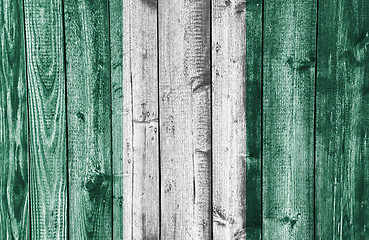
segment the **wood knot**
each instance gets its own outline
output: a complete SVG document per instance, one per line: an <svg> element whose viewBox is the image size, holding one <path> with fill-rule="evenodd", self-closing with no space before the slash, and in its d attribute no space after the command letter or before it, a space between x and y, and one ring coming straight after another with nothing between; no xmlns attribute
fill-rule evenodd
<svg viewBox="0 0 369 240"><path fill-rule="evenodd" d="M80 111L76 114L77 116L81 121L85 122L85 117L84 113L83 113Z"/></svg>
<svg viewBox="0 0 369 240"><path fill-rule="evenodd" d="M315 62L316 62L315 56L311 56L301 60L295 60L291 57L287 60L287 64L293 69L298 70L300 71L309 69L315 66Z"/></svg>
<svg viewBox="0 0 369 240"><path fill-rule="evenodd" d="M289 224L292 231L294 227L298 221L299 220L301 219L301 213L297 213L296 216L293 217L287 216L280 218L279 221L284 224Z"/></svg>
<svg viewBox="0 0 369 240"><path fill-rule="evenodd" d="M247 4L246 2L242 2L240 3L235 6L235 10L237 14L239 14L243 13L246 9Z"/></svg>
<svg viewBox="0 0 369 240"><path fill-rule="evenodd" d="M211 84L211 75L208 71L206 72L194 77L192 77L190 82L192 87L192 92L195 93L199 93L209 89L209 88Z"/></svg>
<svg viewBox="0 0 369 240"><path fill-rule="evenodd" d="M85 184L85 188L88 193L89 193L90 199L94 200L98 198L102 198L103 199L105 198L105 194L107 191L110 184L110 176L104 173L96 173L89 177Z"/></svg>

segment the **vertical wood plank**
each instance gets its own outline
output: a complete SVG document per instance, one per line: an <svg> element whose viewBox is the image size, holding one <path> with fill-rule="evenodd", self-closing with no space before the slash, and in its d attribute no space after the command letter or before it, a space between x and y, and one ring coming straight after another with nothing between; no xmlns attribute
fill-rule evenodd
<svg viewBox="0 0 369 240"><path fill-rule="evenodd" d="M159 239L159 229L160 225L159 218L159 170L158 111L157 44L157 3L149 1L121 1L111 1L112 62L113 110L113 133L113 139L118 141L112 146L117 146L119 157L113 155L114 167L117 163L117 172L114 176L119 175L114 186L120 189L113 189L123 201L118 201L114 210L124 208L121 212L121 219L114 219L114 226L119 229L115 230L117 239ZM115 124L120 125L117 129ZM118 6L123 6L123 10ZM121 203L121 208L117 206Z"/></svg>
<svg viewBox="0 0 369 240"><path fill-rule="evenodd" d="M111 149L111 112L109 26L108 1L64 0L64 10L66 45L67 77L67 107L68 129L69 187L69 203L70 239L110 239L112 235L112 200Z"/></svg>
<svg viewBox="0 0 369 240"><path fill-rule="evenodd" d="M367 48L369 41L368 31L369 21L369 2L364 0L353 1L343 0L338 1L328 0L319 0L319 7L318 27L317 102L316 137L316 239L368 239L369 209L368 201L369 193L369 165L367 161L368 156L369 112L368 81L369 68L368 64L369 56Z"/></svg>
<svg viewBox="0 0 369 240"><path fill-rule="evenodd" d="M210 1L198 0L180 0L174 1L164 0L158 2L159 12L159 64L160 118L161 180L161 239L211 239L211 118L211 105L210 43Z"/></svg>
<svg viewBox="0 0 369 240"><path fill-rule="evenodd" d="M246 5L244 1L234 1L214 0L212 7L212 64L213 100L212 104L213 114L213 225L214 239L260 239L261 219L261 168L260 155L261 139L260 135L261 125L261 85L261 52L262 6L261 1L252 1Z"/></svg>
<svg viewBox="0 0 369 240"><path fill-rule="evenodd" d="M246 144L247 148L246 157L246 228L247 239L261 239L261 228L262 224L261 203L262 203L261 194L262 191L261 184L261 106L262 99L261 92L262 46L262 28L263 0L251 1L246 6L246 64L245 68L246 74L246 102ZM238 9L245 4L240 3Z"/></svg>
<svg viewBox="0 0 369 240"><path fill-rule="evenodd" d="M109 2L111 57L111 87L112 105L112 150L113 194L113 239L131 239L132 220L131 222L132 190L132 170L131 166L132 160L132 118L131 89L129 52L126 47L129 43L129 31L125 31L128 21L123 22L123 17L124 13L129 13L129 9L127 3L130 1L114 0L110 0Z"/></svg>
<svg viewBox="0 0 369 240"><path fill-rule="evenodd" d="M122 210L119 212L124 216L118 221L116 214L117 207L114 206L113 212L114 214L114 236L118 239L132 239L133 233L133 147L133 127L132 92L131 57L130 43L131 39L130 23L131 5L131 1L119 1L118 3L112 2L111 8L111 16L116 18L111 20L111 24L117 24L122 27L122 37L113 35L118 28L114 26L111 30L112 35L111 40L112 51L118 46L120 39L122 42L122 66L123 72L121 81L115 78L115 75L119 69L114 67L120 65L115 62L115 54L112 53L112 88L119 89L119 84L122 84L122 91L120 97L124 98L122 106L117 104L117 106L115 101L119 101L114 95L115 93L119 95L119 91L113 91L113 123L114 129L116 124L114 115L118 106L123 108L122 118L123 122L122 131L123 136L122 145L118 142L115 134L120 134L117 131L113 130L113 148L122 148L122 160L116 159L118 152L113 149L114 153L113 158L114 174L120 170L123 174L120 181L115 175L114 186L114 194L118 201L119 206ZM113 7L121 4L124 12L118 12L118 8ZM123 196L118 194L123 192Z"/></svg>
<svg viewBox="0 0 369 240"><path fill-rule="evenodd" d="M24 34L23 1L15 0L1 0L0 5L0 106L0 190L1 194L0 201L0 239L29 239L29 208L28 155L28 148L27 105L25 59Z"/></svg>
<svg viewBox="0 0 369 240"><path fill-rule="evenodd" d="M65 239L67 232L67 177L66 168L67 164L66 151L66 135L65 86L65 73L64 64L62 11L61 1L57 0L49 1L24 0L24 6L25 10L26 52L27 63L29 120L30 168L31 239Z"/></svg>
<svg viewBox="0 0 369 240"><path fill-rule="evenodd" d="M130 40L130 51L132 91L133 127L133 200L132 204L133 212L133 239L160 239L159 232L160 223L159 220L159 210L160 206L159 197L159 168L158 109L158 79L157 46L157 5L156 1L151 2L146 0L142 1L132 0L130 7L131 12L129 28L131 33Z"/></svg>
<svg viewBox="0 0 369 240"><path fill-rule="evenodd" d="M264 26L263 87L263 219L263 237L267 239L313 239L314 235L314 191L313 187L314 175L314 117L316 30L316 0L301 1L287 0L271 0L265 2L264 18L265 22Z"/></svg>

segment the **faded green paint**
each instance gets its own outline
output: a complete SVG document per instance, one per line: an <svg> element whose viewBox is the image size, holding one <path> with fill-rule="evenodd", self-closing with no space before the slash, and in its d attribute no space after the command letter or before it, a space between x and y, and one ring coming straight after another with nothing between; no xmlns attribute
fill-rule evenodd
<svg viewBox="0 0 369 240"><path fill-rule="evenodd" d="M66 41L65 47L66 55L68 141L69 191L69 238L74 239L110 239L112 235L112 186L111 163L111 110L109 24L108 5L107 1L69 0L64 0L65 37Z"/></svg>
<svg viewBox="0 0 369 240"><path fill-rule="evenodd" d="M30 174L29 178L30 182L31 239L65 239L67 235L67 183L66 135L65 86L64 64L62 8L61 1L57 0L48 1L44 0L24 0L25 12L26 50L29 124Z"/></svg>
<svg viewBox="0 0 369 240"><path fill-rule="evenodd" d="M367 47L369 43L369 3L365 0L320 0L317 14L317 0L298 1L290 0L211 1L157 2L153 0L133 1L47 0L0 0L0 239L208 239L298 239L367 239L369 220L369 168L368 159L369 109L369 71Z"/></svg>
<svg viewBox="0 0 369 240"><path fill-rule="evenodd" d="M316 223L316 239L369 239L368 229L369 225L369 166L368 162L369 106L368 88L369 84L369 67L368 63L369 57L367 46L369 42L368 29L369 23L369 2L365 0L352 1L346 0L319 0L317 64L316 139Z"/></svg>
<svg viewBox="0 0 369 240"><path fill-rule="evenodd" d="M24 42L23 2L16 0L1 0L0 3L0 109L0 239L29 239L29 206L28 202L29 198L28 189L28 152L27 139L28 135L27 120L27 105Z"/></svg>
<svg viewBox="0 0 369 240"><path fill-rule="evenodd" d="M313 184L314 178L314 124L315 66L316 24L316 0L297 1L293 0L271 0L265 2L264 19L263 54L263 140L263 186L263 239L297 240L314 239L314 188Z"/></svg>

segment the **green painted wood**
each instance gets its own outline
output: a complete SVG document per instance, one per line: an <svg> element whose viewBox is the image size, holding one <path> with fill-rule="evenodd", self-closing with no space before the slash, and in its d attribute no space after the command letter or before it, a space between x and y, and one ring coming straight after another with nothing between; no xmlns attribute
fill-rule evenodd
<svg viewBox="0 0 369 240"><path fill-rule="evenodd" d="M115 195L114 206L114 239L159 239L159 229L160 225L159 218L159 175L158 106L157 49L157 7L155 2L139 1L120 1L111 1L110 8L112 59L113 132L113 152L114 178L114 191Z"/></svg>
<svg viewBox="0 0 369 240"><path fill-rule="evenodd" d="M246 157L246 229L247 234L246 238L256 240L261 238L261 228L262 224L261 203L262 203L261 194L262 190L261 185L261 106L262 99L261 90L262 48L262 20L263 8L262 0L250 1L250 4L246 4L246 40L246 65L244 69L246 76L245 98L246 102L244 104L246 108L246 144L247 148ZM242 10L242 3L237 7L238 11Z"/></svg>
<svg viewBox="0 0 369 240"><path fill-rule="evenodd" d="M29 186L28 175L28 154L27 99L27 92L25 64L24 32L23 1L13 0L1 0L0 5L0 107L0 201L0 239L29 239L29 197L28 190Z"/></svg>
<svg viewBox="0 0 369 240"><path fill-rule="evenodd" d="M131 225L130 216L131 216L130 205L125 205L124 203L132 202L132 195L130 192L132 184L131 173L132 168L130 167L131 163L132 147L131 141L132 137L131 131L132 122L131 99L130 95L131 87L130 75L129 70L123 67L129 65L129 57L123 58L124 52L129 53L124 46L128 46L129 40L128 32L124 32L123 28L127 25L123 24L123 12L130 12L125 4L130 1L114 0L109 0L110 31L111 59L111 81L112 111L112 161L113 183L113 234L112 238L117 240L122 239L124 234L130 236Z"/></svg>
<svg viewBox="0 0 369 240"><path fill-rule="evenodd" d="M272 0L264 2L264 15L263 58L263 158L263 176L263 197L262 201L263 211L263 239L313 239L314 235L314 117L316 25L317 5L316 0L299 1L289 0Z"/></svg>
<svg viewBox="0 0 369 240"><path fill-rule="evenodd" d="M67 184L66 131L65 90L65 76L64 63L62 10L61 1L57 0L50 1L38 0L24 0L25 15L26 49L28 88L29 134L30 162L30 179L31 239L65 239L67 232Z"/></svg>
<svg viewBox="0 0 369 240"><path fill-rule="evenodd" d="M159 63L160 139L161 167L161 239L210 239L211 235L211 118L211 84L210 55L211 51L210 40L210 1L197 0L193 1L178 0L180 1L163 0L158 2L159 44Z"/></svg>
<svg viewBox="0 0 369 240"><path fill-rule="evenodd" d="M367 48L369 41L368 31L369 21L369 2L364 0L353 1L343 0L337 1L319 0L318 33L317 91L316 138L316 217L315 222L317 239L369 239L368 229L369 225L369 207L368 203L369 193L369 179L368 149L369 121L367 117L369 112L368 77L369 69L368 62L369 56Z"/></svg>
<svg viewBox="0 0 369 240"><path fill-rule="evenodd" d="M68 141L69 197L69 238L74 239L110 239L112 235L112 193L111 152L111 101L109 27L108 1L64 0L64 9L66 48L67 98Z"/></svg>
<svg viewBox="0 0 369 240"><path fill-rule="evenodd" d="M261 54L262 6L261 1L252 1L249 5L242 1L226 1L214 0L212 6L212 105L213 129L212 133L213 159L213 239L260 239L261 219L261 112Z"/></svg>

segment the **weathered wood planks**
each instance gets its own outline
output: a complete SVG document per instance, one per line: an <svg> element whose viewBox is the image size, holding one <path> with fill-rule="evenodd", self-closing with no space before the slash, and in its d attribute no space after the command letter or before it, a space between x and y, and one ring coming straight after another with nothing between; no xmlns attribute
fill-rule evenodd
<svg viewBox="0 0 369 240"><path fill-rule="evenodd" d="M112 79L113 109L113 135L117 141L114 145L117 149L119 155L113 158L113 165L117 166L114 184L115 200L114 210L120 211L115 216L121 215L121 219L116 222L114 226L117 239L159 239L160 218L159 213L160 204L159 199L159 174L160 168L159 164L158 91L157 36L157 3L149 1L112 1L111 9L114 14L111 19L112 45L113 60L112 65L114 74ZM123 6L123 12L121 9L119 5Z"/></svg>
<svg viewBox="0 0 369 240"><path fill-rule="evenodd" d="M29 128L30 170L29 180L30 184L31 232L31 239L65 239L67 234L67 180L66 135L65 84L65 74L64 63L62 13L61 1L24 0L25 19L28 96Z"/></svg>
<svg viewBox="0 0 369 240"><path fill-rule="evenodd" d="M23 1L13 0L2 0L0 3L0 55L1 59L0 64L0 196L0 239L29 239L29 212L28 149L27 105L25 59L24 34Z"/></svg>
<svg viewBox="0 0 369 240"><path fill-rule="evenodd" d="M315 71L316 35L316 0L300 1L286 0L271 0L264 3L265 8L264 13L263 60L263 154L262 160L263 196L262 202L263 208L263 239L313 239L314 235L314 121Z"/></svg>
<svg viewBox="0 0 369 240"><path fill-rule="evenodd" d="M110 35L111 75L111 88L112 110L112 159L113 193L113 232L112 239L131 239L131 237L124 238L123 235L130 236L132 228L130 218L131 217L132 195L130 192L132 188L131 172L132 170L131 166L132 146L131 142L132 138L132 109L130 93L131 93L131 85L129 68L130 64L129 57L123 58L123 54L130 54L123 46L128 46L129 42L129 31L124 32L123 29L126 25L125 23L122 27L124 13L129 13L129 9L126 4L130 1L114 0L109 1Z"/></svg>
<svg viewBox="0 0 369 240"><path fill-rule="evenodd" d="M67 82L68 159L69 173L69 237L73 239L110 239L112 235L112 199L111 146L112 142L111 135L111 101L110 66L109 27L108 1L64 0L65 38Z"/></svg>
<svg viewBox="0 0 369 240"><path fill-rule="evenodd" d="M262 6L261 1L253 1L247 5L242 1L226 1L214 0L212 6L212 103L213 129L212 133L213 159L213 239L260 239L261 219L261 183L260 154L261 140L260 136L261 104L261 52Z"/></svg>
<svg viewBox="0 0 369 240"><path fill-rule="evenodd" d="M323 0L319 1L317 64L316 157L316 239L368 239L369 209L368 201L369 193L369 183L368 145L369 123L368 117L369 109L368 89L369 84L368 77L369 70L368 61L369 57L367 47L369 43L368 31L369 21L369 2L364 0L354 1L342 0L338 1Z"/></svg>
<svg viewBox="0 0 369 240"><path fill-rule="evenodd" d="M345 0L254 0L246 1L211 0L143 1L125 0L94 1L86 0L0 0L0 239L314 239L368 239L369 212L368 208L369 188L368 139L369 123L367 67L369 38L369 4L364 0L353 1Z"/></svg>
<svg viewBox="0 0 369 240"><path fill-rule="evenodd" d="M159 63L160 125L161 183L161 239L210 239L211 235L211 118L211 104L210 35L210 2L201 0L189 1L171 1L165 0L158 2L159 20Z"/></svg>

